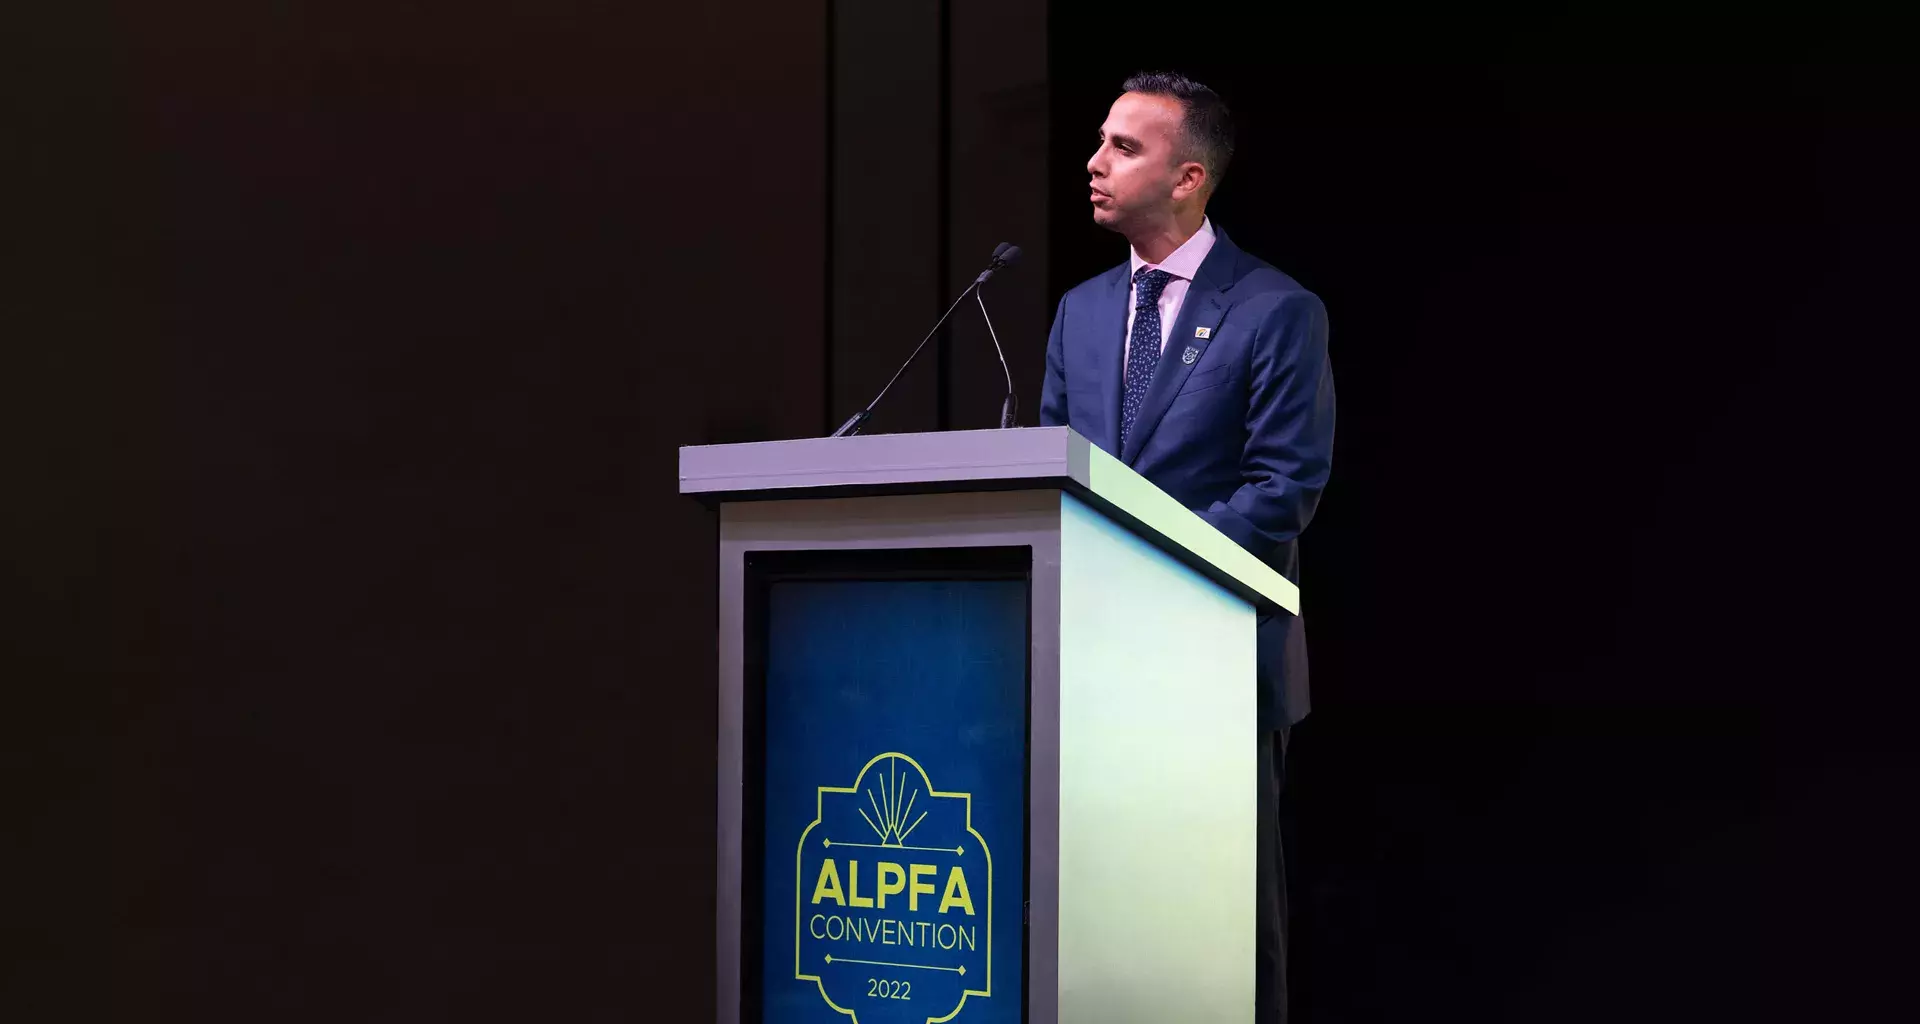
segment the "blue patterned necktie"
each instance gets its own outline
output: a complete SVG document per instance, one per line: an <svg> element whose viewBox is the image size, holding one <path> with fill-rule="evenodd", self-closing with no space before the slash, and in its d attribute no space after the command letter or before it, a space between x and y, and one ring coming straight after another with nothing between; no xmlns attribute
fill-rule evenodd
<svg viewBox="0 0 1920 1024"><path fill-rule="evenodd" d="M1157 301L1165 287L1174 277L1168 272L1143 266L1134 276L1136 294L1133 324L1128 345L1120 439L1122 449L1154 377L1162 346L1161 316Z"/></svg>

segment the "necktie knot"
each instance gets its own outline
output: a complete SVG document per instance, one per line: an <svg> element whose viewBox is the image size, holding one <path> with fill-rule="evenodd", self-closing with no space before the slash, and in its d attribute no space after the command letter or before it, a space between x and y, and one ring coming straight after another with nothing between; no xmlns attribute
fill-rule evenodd
<svg viewBox="0 0 1920 1024"><path fill-rule="evenodd" d="M1143 266L1134 275L1137 294L1136 308L1155 306L1165 287L1173 278L1172 274L1163 270L1150 268Z"/></svg>

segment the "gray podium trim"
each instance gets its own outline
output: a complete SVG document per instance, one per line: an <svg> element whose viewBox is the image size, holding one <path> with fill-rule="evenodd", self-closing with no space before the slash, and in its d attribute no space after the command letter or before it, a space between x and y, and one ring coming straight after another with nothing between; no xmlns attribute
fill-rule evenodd
<svg viewBox="0 0 1920 1024"><path fill-rule="evenodd" d="M1087 442L1066 428L1023 428L801 439L755 443L684 447L680 449L680 490L684 494L740 499L761 491L784 491L779 497L798 496L791 492L868 487L912 486L917 490L952 490L961 484L1003 481L1085 480Z"/></svg>
<svg viewBox="0 0 1920 1024"><path fill-rule="evenodd" d="M1029 1024L1056 1024L1058 1018L1060 643L1060 495L1054 489L999 493L884 496L793 501L728 503L721 506L719 576L720 596L716 960L716 1021L737 1024L740 1012L743 928L740 886L744 864L744 616L745 557L752 551L1026 546L1032 548L1030 678L1027 968Z"/></svg>
<svg viewBox="0 0 1920 1024"><path fill-rule="evenodd" d="M1067 427L1047 427L807 439L680 448L680 490L710 502L846 496L912 491L922 493L1054 486L1074 494L1265 611L1300 612L1299 588L1119 461Z"/></svg>

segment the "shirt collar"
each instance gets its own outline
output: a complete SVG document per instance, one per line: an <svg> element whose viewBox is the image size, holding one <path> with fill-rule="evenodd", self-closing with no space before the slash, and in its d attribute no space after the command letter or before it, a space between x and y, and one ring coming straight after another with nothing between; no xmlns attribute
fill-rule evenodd
<svg viewBox="0 0 1920 1024"><path fill-rule="evenodd" d="M1164 260L1156 265L1147 263L1136 250L1131 250L1130 274L1137 274L1142 267L1152 267L1166 272L1177 278L1192 281L1213 246L1216 237L1209 218L1203 218L1203 223L1197 231Z"/></svg>

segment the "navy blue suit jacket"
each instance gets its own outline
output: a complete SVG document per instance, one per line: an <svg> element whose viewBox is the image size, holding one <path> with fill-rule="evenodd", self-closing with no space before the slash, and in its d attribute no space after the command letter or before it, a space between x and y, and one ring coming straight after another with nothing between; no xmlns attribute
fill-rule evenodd
<svg viewBox="0 0 1920 1024"><path fill-rule="evenodd" d="M1041 410L1042 425L1068 425L1131 467L1285 576L1298 583L1298 535L1306 528L1329 477L1334 429L1334 385L1327 354L1328 320L1322 301L1288 276L1237 248L1216 225L1216 240L1189 288L1123 452L1118 443L1131 268L1125 263L1072 289L1061 299L1050 334ZM1282 612L1260 620L1258 635L1260 728L1290 726L1309 711L1306 651L1301 618Z"/></svg>

